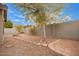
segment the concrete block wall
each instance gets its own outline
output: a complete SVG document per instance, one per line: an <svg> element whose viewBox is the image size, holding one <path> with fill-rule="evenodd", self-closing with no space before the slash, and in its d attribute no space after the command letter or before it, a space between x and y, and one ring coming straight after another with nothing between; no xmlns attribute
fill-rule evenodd
<svg viewBox="0 0 79 59"><path fill-rule="evenodd" d="M43 28L39 28L37 29L36 29L35 33L37 34L35 35L43 36Z"/></svg>
<svg viewBox="0 0 79 59"><path fill-rule="evenodd" d="M57 38L70 39L78 39L79 41L79 21L73 21L71 22L67 22L59 24L55 24L47 25L46 28L46 34L47 38L51 37L52 38ZM36 30L36 34L41 35L43 35L43 28L39 28L41 29ZM42 30L42 31L41 32L41 30Z"/></svg>
<svg viewBox="0 0 79 59"><path fill-rule="evenodd" d="M56 29L56 35L55 36L59 38L70 39L79 39L79 21L75 21L73 22L64 23L60 24L57 24Z"/></svg>

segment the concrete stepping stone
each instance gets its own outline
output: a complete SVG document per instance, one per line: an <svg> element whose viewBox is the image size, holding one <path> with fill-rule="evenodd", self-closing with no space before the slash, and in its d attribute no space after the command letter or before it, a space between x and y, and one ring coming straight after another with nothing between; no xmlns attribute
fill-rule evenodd
<svg viewBox="0 0 79 59"><path fill-rule="evenodd" d="M49 45L47 44L43 44L41 45L47 47Z"/></svg>

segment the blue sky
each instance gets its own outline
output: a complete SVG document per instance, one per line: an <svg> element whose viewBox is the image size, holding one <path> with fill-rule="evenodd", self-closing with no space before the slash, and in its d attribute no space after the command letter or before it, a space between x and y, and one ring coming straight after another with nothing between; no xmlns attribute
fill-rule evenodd
<svg viewBox="0 0 79 59"><path fill-rule="evenodd" d="M32 24L34 23L30 22L25 21L28 19L25 19L21 12L18 11L15 7L15 6L10 3L5 4L8 6L8 11L7 15L9 20L10 20L15 24L20 24L25 25L30 24L34 25ZM66 5L68 6L65 8L64 9L61 13L61 15L68 15L68 17L70 17L72 22L74 20L79 20L79 3L71 3Z"/></svg>
<svg viewBox="0 0 79 59"><path fill-rule="evenodd" d="M75 20L79 20L79 3L69 3L71 4L67 4L67 8L64 9L63 14L64 15L68 15L73 19L71 21Z"/></svg>
<svg viewBox="0 0 79 59"><path fill-rule="evenodd" d="M8 20L12 21L14 24L21 25L36 25L31 21L26 21L29 19L25 19L25 18L22 13L18 10L16 8L13 4L9 3L5 4L8 6L8 10L7 15Z"/></svg>

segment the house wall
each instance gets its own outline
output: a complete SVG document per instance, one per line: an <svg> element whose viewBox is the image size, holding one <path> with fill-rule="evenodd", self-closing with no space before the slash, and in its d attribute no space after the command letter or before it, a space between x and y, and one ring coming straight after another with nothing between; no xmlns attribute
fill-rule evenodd
<svg viewBox="0 0 79 59"><path fill-rule="evenodd" d="M79 21L72 21L74 22L69 22L58 24L54 24L46 26L46 37L49 38L57 38L70 39L79 39ZM41 29L36 30L36 34L39 35L43 35L43 28L39 28ZM42 30L42 31L41 32L41 30Z"/></svg>
<svg viewBox="0 0 79 59"><path fill-rule="evenodd" d="M0 9L0 44L2 44L3 38L3 16L2 13L3 15L3 10Z"/></svg>

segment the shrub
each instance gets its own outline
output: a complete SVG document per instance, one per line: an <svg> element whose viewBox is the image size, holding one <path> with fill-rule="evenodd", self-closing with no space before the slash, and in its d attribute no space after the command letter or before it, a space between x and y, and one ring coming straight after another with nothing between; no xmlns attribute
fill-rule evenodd
<svg viewBox="0 0 79 59"><path fill-rule="evenodd" d="M8 20L9 21L4 22L4 28L12 28L13 27L13 23L12 22Z"/></svg>
<svg viewBox="0 0 79 59"><path fill-rule="evenodd" d="M33 26L31 26L29 27L29 31L31 34L35 34L35 29L37 29Z"/></svg>
<svg viewBox="0 0 79 59"><path fill-rule="evenodd" d="M17 32L22 33L24 33L24 27L19 25L15 27Z"/></svg>

